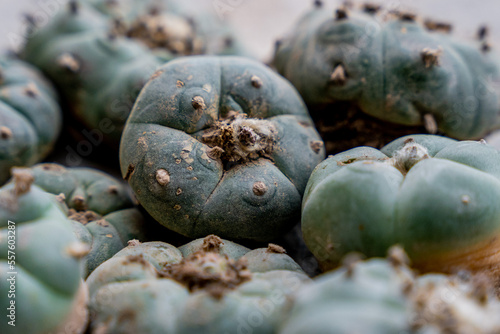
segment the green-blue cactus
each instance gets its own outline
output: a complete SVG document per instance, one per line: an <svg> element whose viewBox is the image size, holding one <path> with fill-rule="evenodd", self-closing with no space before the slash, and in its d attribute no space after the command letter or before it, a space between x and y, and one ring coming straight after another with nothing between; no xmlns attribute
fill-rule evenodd
<svg viewBox="0 0 500 334"><path fill-rule="evenodd" d="M87 321L87 289L81 278L81 257L86 254L86 247L77 239L72 230L71 224L53 196L32 185L33 176L25 170L13 170L14 181L0 188L0 305L4 313L0 326L0 333L51 333L62 329L72 333L84 333ZM13 300L14 302L14 311L9 310Z"/></svg>
<svg viewBox="0 0 500 334"><path fill-rule="evenodd" d="M438 131L457 139L479 139L500 126L500 93L498 83L500 79L500 62L481 34L481 40L469 43L452 38L447 32L451 28L447 25L428 22L422 24L411 14L389 12L378 6L365 6L363 12L342 8L334 12L318 6L302 18L293 32L279 43L274 61L277 70L294 84L310 108L316 122L326 125L321 135L342 141L347 129L362 137L368 130L371 134L363 140L378 148L389 142L377 140L383 134L394 136L388 141L398 138L389 132L394 128L408 127L413 132L417 126L425 127L431 133ZM340 105L341 101L353 105L361 110L357 117ZM357 146L365 144L359 141Z"/></svg>
<svg viewBox="0 0 500 334"><path fill-rule="evenodd" d="M56 93L48 81L42 77L41 73L30 65L9 56L0 56L0 186L10 177L10 168L17 166L29 166L42 160L52 149L61 129L61 112L57 100Z"/></svg>
<svg viewBox="0 0 500 334"><path fill-rule="evenodd" d="M309 280L296 263L286 255L281 247L272 244L266 249L251 250L211 235L202 240L197 240L178 249L169 244L158 242L141 243L131 242L129 246L101 265L87 279L90 293L91 329L96 332L145 333L231 333L250 330L254 333L275 333L278 324L286 309L290 295Z"/></svg>
<svg viewBox="0 0 500 334"><path fill-rule="evenodd" d="M432 135L416 135L401 138L389 144L380 151L372 148L360 147L332 156L317 166L310 179L303 199L302 227L305 243L325 269L335 267L343 255L355 250L369 256L382 256L391 245L398 243L404 247L416 267L424 271L451 272L462 269L477 271L486 270L498 275L500 260L498 253L500 246L500 208L497 204L500 199L500 155L496 149L482 141L459 141Z"/></svg>
<svg viewBox="0 0 500 334"><path fill-rule="evenodd" d="M140 203L158 222L176 232L189 237L199 237L213 233L225 238L270 241L293 227L299 214L301 198L310 172L324 157L324 148L300 97L290 84L260 63L240 57L219 57L199 56L179 59L167 63L154 74L137 99L123 135L120 147L120 161L122 174L129 182Z"/></svg>

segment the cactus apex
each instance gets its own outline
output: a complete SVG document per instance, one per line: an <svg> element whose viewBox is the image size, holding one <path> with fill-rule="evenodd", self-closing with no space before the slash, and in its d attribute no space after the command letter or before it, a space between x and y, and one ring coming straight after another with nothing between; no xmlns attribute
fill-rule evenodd
<svg viewBox="0 0 500 334"><path fill-rule="evenodd" d="M217 252L219 251L221 246L224 244L223 240L219 237L213 234L209 235L203 239L202 249L206 252Z"/></svg>
<svg viewBox="0 0 500 334"><path fill-rule="evenodd" d="M345 69L343 65L341 64L340 64L335 67L333 72L331 74L330 78L330 82L336 85L343 85L346 83L347 77Z"/></svg>
<svg viewBox="0 0 500 334"><path fill-rule="evenodd" d="M442 54L442 50L436 49L425 48L421 51L420 55L423 62L426 68L429 68L440 65L440 55Z"/></svg>

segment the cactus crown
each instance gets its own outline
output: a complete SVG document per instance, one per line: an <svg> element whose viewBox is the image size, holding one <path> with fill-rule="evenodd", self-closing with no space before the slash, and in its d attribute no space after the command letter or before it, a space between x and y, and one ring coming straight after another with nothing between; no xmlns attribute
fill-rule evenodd
<svg viewBox="0 0 500 334"><path fill-rule="evenodd" d="M202 250L194 253L177 264L168 265L159 272L159 276L173 279L187 287L192 292L199 290L203 290L209 293L213 297L217 299L221 298L227 290L233 289L239 285L251 279L251 274L247 267L246 259L241 258L238 260L229 259L227 255L222 255L218 254L219 248L223 242L220 238L214 235L210 235L204 239Z"/></svg>
<svg viewBox="0 0 500 334"><path fill-rule="evenodd" d="M254 119L247 119L245 114L239 114L235 112L230 112L226 118L219 121L203 135L202 141L212 148L209 154L213 158L221 158L222 161L236 163L241 162L245 162L252 159L256 159L262 156L269 158L274 149L276 130L272 123L266 120Z"/></svg>
<svg viewBox="0 0 500 334"><path fill-rule="evenodd" d="M388 163L395 167L405 176L408 172L414 165L422 160L430 158L428 151L425 147L415 142L413 138L408 138L405 142L404 146L400 150L396 151L392 158L388 160Z"/></svg>

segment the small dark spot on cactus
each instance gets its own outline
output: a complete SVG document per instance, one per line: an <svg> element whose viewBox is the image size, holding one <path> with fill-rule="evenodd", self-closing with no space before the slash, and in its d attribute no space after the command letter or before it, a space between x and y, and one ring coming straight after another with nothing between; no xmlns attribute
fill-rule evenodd
<svg viewBox="0 0 500 334"><path fill-rule="evenodd" d="M311 141L310 144L311 149L318 155L321 150L321 149L324 145L325 144L321 141Z"/></svg>
<svg viewBox="0 0 500 334"><path fill-rule="evenodd" d="M227 48L233 47L234 43L234 39L232 37L228 36L224 38L224 46Z"/></svg>
<svg viewBox="0 0 500 334"><path fill-rule="evenodd" d="M438 131L438 126L436 121L433 115L431 114L424 114L423 116L423 120L424 126L427 132L431 134L436 134Z"/></svg>
<svg viewBox="0 0 500 334"><path fill-rule="evenodd" d="M177 158L176 160L175 158L175 163L178 164L179 164L183 161L179 158Z"/></svg>
<svg viewBox="0 0 500 334"><path fill-rule="evenodd" d="M5 126L1 126L0 129L0 138L4 140L10 139L12 136L13 135L11 129Z"/></svg>
<svg viewBox="0 0 500 334"><path fill-rule="evenodd" d="M282 254L286 254L286 250L282 247L278 245L271 243L269 243L267 248L266 251L268 253Z"/></svg>
<svg viewBox="0 0 500 334"><path fill-rule="evenodd" d="M213 234L209 235L203 239L202 249L206 252L217 252L219 251L221 246L224 244L223 240L219 237Z"/></svg>
<svg viewBox="0 0 500 334"><path fill-rule="evenodd" d="M35 15L29 14L24 14L23 17L27 24L29 25L30 29L32 29L36 27L37 25L36 20L34 16Z"/></svg>
<svg viewBox="0 0 500 334"><path fill-rule="evenodd" d="M344 8L340 8L335 11L335 20L338 21L344 20L348 18L348 14L346 9Z"/></svg>
<svg viewBox="0 0 500 334"><path fill-rule="evenodd" d="M481 25L478 30L477 35L478 40L482 41L488 37L489 33L489 28L485 25Z"/></svg>
<svg viewBox="0 0 500 334"><path fill-rule="evenodd" d="M75 196L72 201L72 205L76 211L86 211L87 209L87 205L83 196Z"/></svg>
<svg viewBox="0 0 500 334"><path fill-rule="evenodd" d="M253 193L257 196L262 196L266 193L268 189L265 183L261 181L258 181L254 183L252 189Z"/></svg>
<svg viewBox="0 0 500 334"><path fill-rule="evenodd" d="M39 92L36 86L33 82L31 82L25 87L24 91L24 95L25 94L30 97L33 98L37 97L39 94Z"/></svg>
<svg viewBox="0 0 500 334"><path fill-rule="evenodd" d="M177 188L176 193L177 196L181 195L183 191L182 190L181 188Z"/></svg>
<svg viewBox="0 0 500 334"><path fill-rule="evenodd" d="M156 172L156 173L155 177L159 185L160 184L162 186L167 186L170 181L170 176L167 170L163 169L158 169Z"/></svg>
<svg viewBox="0 0 500 334"><path fill-rule="evenodd" d="M381 9L382 7L379 5L374 4L370 3L367 3L363 5L363 11L369 14L373 14L371 15L378 13Z"/></svg>
<svg viewBox="0 0 500 334"><path fill-rule="evenodd" d="M131 239L133 240L129 240L127 243L127 246L132 247L134 247L140 245L141 243L140 241L136 239Z"/></svg>
<svg viewBox="0 0 500 334"><path fill-rule="evenodd" d="M279 49L283 42L280 38L279 40L276 40L275 43L275 51Z"/></svg>
<svg viewBox="0 0 500 334"><path fill-rule="evenodd" d="M255 75L251 77L251 83L253 87L257 88L261 88L263 84L262 80L257 76L256 77Z"/></svg>
<svg viewBox="0 0 500 334"><path fill-rule="evenodd" d="M421 53L421 58L426 68L429 68L440 65L440 56L442 52L441 50L435 50L428 48L424 48Z"/></svg>
<svg viewBox="0 0 500 334"><path fill-rule="evenodd" d="M118 193L118 187L116 185L112 185L108 187L108 192L113 195L117 195Z"/></svg>
<svg viewBox="0 0 500 334"><path fill-rule="evenodd" d="M480 48L483 53L489 52L491 50L491 46L488 42L484 41L481 45L481 47Z"/></svg>
<svg viewBox="0 0 500 334"><path fill-rule="evenodd" d="M414 22L416 19L416 14L408 12L396 12L397 17L402 21L409 22Z"/></svg>
<svg viewBox="0 0 500 334"><path fill-rule="evenodd" d="M451 33L453 27L451 24L442 22L438 22L433 20L426 20L424 23L425 26L428 30L433 31L439 31L445 33Z"/></svg>
<svg viewBox="0 0 500 334"><path fill-rule="evenodd" d="M401 246L397 245L392 247L388 250L388 254L387 258L391 264L395 267L398 267L411 264L409 258Z"/></svg>
<svg viewBox="0 0 500 334"><path fill-rule="evenodd" d="M405 139L404 144L405 145L409 143L414 143L415 141L413 137L412 137Z"/></svg>
<svg viewBox="0 0 500 334"><path fill-rule="evenodd" d="M180 80L177 80L176 85L177 88L181 88L184 87L185 83Z"/></svg>
<svg viewBox="0 0 500 334"><path fill-rule="evenodd" d="M313 3L314 7L317 8L322 8L323 6L324 5L322 0L315 0Z"/></svg>
<svg viewBox="0 0 500 334"><path fill-rule="evenodd" d="M79 9L79 5L77 0L70 0L68 4L68 7L71 14L74 15L78 14Z"/></svg>
<svg viewBox="0 0 500 334"><path fill-rule="evenodd" d="M193 169L193 167L192 166L188 166L186 169L189 171L192 171Z"/></svg>
<svg viewBox="0 0 500 334"><path fill-rule="evenodd" d="M192 105L195 110L202 110L206 108L205 102L203 98L200 96L196 96L192 98Z"/></svg>
<svg viewBox="0 0 500 334"><path fill-rule="evenodd" d="M173 207L176 211L179 211L181 209L181 205L177 204Z"/></svg>
<svg viewBox="0 0 500 334"><path fill-rule="evenodd" d="M347 75L344 67L341 63L334 68L334 69L330 76L330 83L335 84L333 85L341 86L345 84L347 80Z"/></svg>
<svg viewBox="0 0 500 334"><path fill-rule="evenodd" d="M159 7L157 6L151 6L148 11L149 15L153 16L157 16L160 15L161 11Z"/></svg>
<svg viewBox="0 0 500 334"><path fill-rule="evenodd" d="M127 181L131 178L135 171L135 165L131 164L129 164L126 175L124 176L124 180Z"/></svg>
<svg viewBox="0 0 500 334"><path fill-rule="evenodd" d="M79 62L74 56L69 53L62 53L57 59L57 64L64 69L71 73L78 73L81 68L81 66Z"/></svg>

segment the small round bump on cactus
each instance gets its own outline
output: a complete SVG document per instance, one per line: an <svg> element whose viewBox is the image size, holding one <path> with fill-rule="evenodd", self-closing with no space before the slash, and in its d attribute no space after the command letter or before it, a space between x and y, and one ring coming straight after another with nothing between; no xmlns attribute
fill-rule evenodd
<svg viewBox="0 0 500 334"><path fill-rule="evenodd" d="M60 165L51 163L35 165L31 170L34 177L34 184L46 191L57 196L59 200L67 205L67 216L72 222L74 231L79 240L87 244L90 248L84 262L84 273L83 277L87 277L97 266L111 257L126 246L128 241L132 239L145 240L146 226L144 216L136 207L129 189L117 180L106 174L89 168L66 168Z"/></svg>
<svg viewBox="0 0 500 334"><path fill-rule="evenodd" d="M360 147L332 156L317 166L308 183L303 202L302 227L305 243L325 269L334 268L345 253L357 251L369 256L382 256L391 245L399 243L406 249L416 268L426 272L434 271L452 273L463 268L475 272L488 271L492 276L500 273L499 239L500 235L500 210L496 204L500 199L500 154L484 141L457 141L443 137L428 135L416 135L401 138L387 145L381 151L367 147Z"/></svg>
<svg viewBox="0 0 500 334"><path fill-rule="evenodd" d="M55 91L46 79L42 77L41 73L28 64L8 56L0 56L0 186L10 177L10 169L15 166L29 166L40 161L51 151L60 131L61 125L61 114Z"/></svg>
<svg viewBox="0 0 500 334"><path fill-rule="evenodd" d="M453 333L459 334L478 333L497 333L500 329L500 320L497 315L500 310L500 300L495 296L491 281L483 276L473 276L467 279L439 274L429 274L416 277L404 260L405 255L400 247L392 247L387 259L376 258L365 261L353 260L356 256L347 256L342 267L334 271L323 274L295 294L290 311L283 320L278 334L321 333Z"/></svg>
<svg viewBox="0 0 500 334"><path fill-rule="evenodd" d="M497 84L500 80L500 65L494 52L483 52L490 49L486 41L486 29L480 29L478 41L458 41L448 34L452 28L449 24L427 20L422 24L420 19L411 13L382 11L380 6L369 5L363 7L361 11L342 8L333 13L328 9L316 7L301 19L293 32L283 39L276 51L274 64L278 71L293 83L304 99L327 145L327 153L337 153L356 146L365 145L379 148L392 140L410 133L439 133L458 139L478 139L500 127L500 94Z"/></svg>
<svg viewBox="0 0 500 334"><path fill-rule="evenodd" d="M120 148L121 173L131 186L143 207L161 224L174 231L189 237L197 237L214 233L226 238L268 241L281 235L295 224L300 208L301 197L311 171L324 157L324 148L300 97L288 82L256 61L235 57L215 57L201 56L174 60L161 67L151 78L137 100L124 132Z"/></svg>
<svg viewBox="0 0 500 334"><path fill-rule="evenodd" d="M91 329L96 332L101 331L127 333L153 333L160 331L171 333L234 333L242 326L249 327L256 333L274 333L281 318L285 312L292 293L300 289L309 279L295 262L285 254L275 251L278 246L271 246L266 249L252 250L213 235L202 239L198 239L179 248L160 242L139 243L135 241L97 268L88 278L90 297L90 308L94 315L91 321ZM249 319L255 318L259 321L248 323Z"/></svg>
<svg viewBox="0 0 500 334"><path fill-rule="evenodd" d="M74 333L83 333L87 324L87 301L88 295L86 286L81 279L81 257L86 254L87 247L76 238L72 231L70 222L53 196L32 185L34 178L30 171L25 169L13 169L13 180L0 189L0 307L7 311L15 300L14 319L8 316L0 322L0 333L45 333L63 331ZM14 327L7 323L15 319Z"/></svg>

